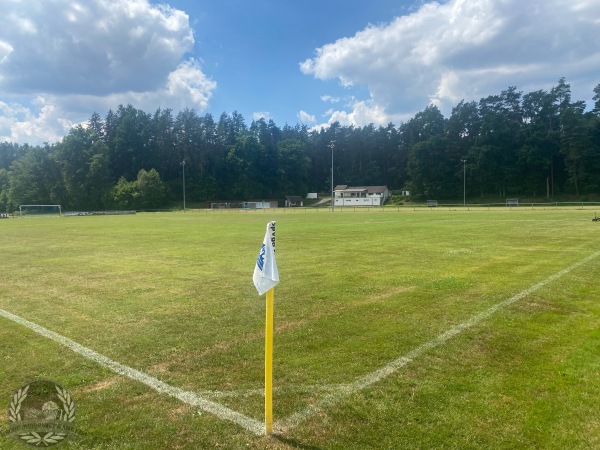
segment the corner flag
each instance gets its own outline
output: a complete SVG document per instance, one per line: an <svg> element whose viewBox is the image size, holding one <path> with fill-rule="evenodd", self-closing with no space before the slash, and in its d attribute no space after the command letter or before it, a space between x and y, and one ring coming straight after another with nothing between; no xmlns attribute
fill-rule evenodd
<svg viewBox="0 0 600 450"><path fill-rule="evenodd" d="M273 320L274 298L274 287L279 284L279 276L275 258L275 221L272 221L267 224L266 233L256 263L253 276L254 284L260 296L266 293L266 306L265 311L266 315L265 328L265 431L267 435L272 434L273 428L272 395L272 370L273 348Z"/></svg>
<svg viewBox="0 0 600 450"><path fill-rule="evenodd" d="M266 232L261 249L258 256L255 267L253 277L253 282L260 296L279 284L279 276L275 256L275 226L276 222L272 221L267 224Z"/></svg>

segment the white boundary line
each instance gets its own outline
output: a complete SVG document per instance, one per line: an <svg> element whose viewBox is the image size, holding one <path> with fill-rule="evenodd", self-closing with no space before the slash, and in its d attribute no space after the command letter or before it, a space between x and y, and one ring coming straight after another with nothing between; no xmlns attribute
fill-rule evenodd
<svg viewBox="0 0 600 450"><path fill-rule="evenodd" d="M297 426L304 421L317 414L323 409L337 403L347 397L378 382L397 371L427 351L443 344L455 336L488 318L497 311L518 301L599 256L600 251L589 256L519 293L495 305L448 330L434 339L423 344L379 369L355 380L348 384L341 384L331 393L326 395L314 403L298 411L274 426L276 432L283 433ZM110 359L59 334L2 309L0 309L0 316L26 327L117 373L142 383L158 392L172 396L187 404L197 407L222 419L230 421L257 435L264 435L264 427L263 423L205 398L198 394L175 387L145 373ZM207 395L227 397L227 393L219 393L210 390ZM258 394L256 390L247 390L249 395ZM329 390L326 385L323 390Z"/></svg>
<svg viewBox="0 0 600 450"><path fill-rule="evenodd" d="M263 423L232 410L220 404L208 400L197 394L170 385L145 373L122 364L79 344L72 340L0 308L0 316L22 325L39 334L58 343L87 358L119 374L144 384L160 393L169 395L178 399L183 402L201 409L214 415L219 418L231 421L241 426L247 430L257 435L264 435L264 427Z"/></svg>
<svg viewBox="0 0 600 450"><path fill-rule="evenodd" d="M552 275L544 280L472 317L468 320L457 325L432 340L425 343L377 370L357 379L353 382L343 386L337 391L324 396L313 404L302 409L276 424L276 431L282 433L297 426L302 422L317 414L323 409L333 405L347 397L378 382L397 371L427 351L442 345L455 336L488 318L497 311L518 301L599 256L600 252L597 252Z"/></svg>
<svg viewBox="0 0 600 450"><path fill-rule="evenodd" d="M333 384L329 385L318 385L296 386L273 387L273 393L282 393L286 394L291 393L309 393L309 394L321 391L328 392L336 391L345 388L346 384ZM198 394L206 398L222 398L241 397L264 396L264 389L241 389L243 390L223 391L215 391L217 390L203 391L199 392Z"/></svg>

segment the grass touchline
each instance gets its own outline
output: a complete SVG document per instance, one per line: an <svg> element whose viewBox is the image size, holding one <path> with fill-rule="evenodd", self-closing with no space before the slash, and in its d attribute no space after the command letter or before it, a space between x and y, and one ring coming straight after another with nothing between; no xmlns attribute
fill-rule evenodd
<svg viewBox="0 0 600 450"><path fill-rule="evenodd" d="M284 433L315 414L325 406L331 406L346 397L375 383L392 374L425 352L445 343L449 339L487 318L501 308L516 302L599 256L600 252L596 252L507 299L455 326L432 340L421 345L383 367L360 378L351 383L340 385L331 393L326 395L313 404L275 424L275 430L280 433ZM26 327L119 374L145 384L158 392L172 396L190 405L195 406L220 418L231 421L258 435L262 434L263 428L262 423L194 393L170 385L145 373L112 360L59 334L0 308L0 315L10 320ZM218 397L219 393L215 392L213 396Z"/></svg>
<svg viewBox="0 0 600 450"><path fill-rule="evenodd" d="M593 212L559 208L550 210L474 211L357 211L350 214L272 211L259 214L202 214L193 212L0 221L1 287L0 318L0 402L26 381L36 378L52 379L69 390L78 405L78 428L84 432L65 445L74 450L237 448L281 450L293 447L356 450L392 448L544 448L549 450L600 448L597 400L600 396L600 355L599 302L600 242ZM274 333L273 400L275 430L286 431L269 439L263 432L263 352L265 303L256 293L250 276L266 221L278 220L277 265L284 281L278 288ZM58 332L60 345L33 329ZM150 385L121 374L135 374ZM98 365L89 355L108 363Z"/></svg>
<svg viewBox="0 0 600 450"><path fill-rule="evenodd" d="M26 327L39 334L60 344L85 357L119 374L146 385L160 393L172 396L187 404L197 407L204 411L209 412L220 418L234 422L252 433L260 435L263 431L263 424L242 414L232 410L220 404L204 398L193 392L186 391L168 384L143 372L117 362L68 338L0 308L0 316Z"/></svg>

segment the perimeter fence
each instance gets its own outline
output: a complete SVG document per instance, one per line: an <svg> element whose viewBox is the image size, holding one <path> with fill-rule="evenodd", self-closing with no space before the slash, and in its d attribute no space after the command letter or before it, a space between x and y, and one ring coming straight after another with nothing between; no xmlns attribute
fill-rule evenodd
<svg viewBox="0 0 600 450"><path fill-rule="evenodd" d="M337 213L360 212L370 211L383 213L388 212L415 211L469 211L494 210L501 211L512 210L516 211L531 210L600 210L600 202L560 202L544 203L522 202L517 204L511 203L487 203L475 204L435 203L429 202L429 204L405 205L365 206L349 206L325 207L321 206L264 208L251 209L243 208L203 209L186 209L186 212L224 214L231 213L257 214L275 211L280 211L286 213L290 212ZM157 211L145 211L149 212L159 212Z"/></svg>

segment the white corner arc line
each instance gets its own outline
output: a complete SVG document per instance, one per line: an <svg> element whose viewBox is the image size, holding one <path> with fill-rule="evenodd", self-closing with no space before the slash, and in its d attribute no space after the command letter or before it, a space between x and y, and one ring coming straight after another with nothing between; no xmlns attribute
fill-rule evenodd
<svg viewBox="0 0 600 450"><path fill-rule="evenodd" d="M347 397L378 382L397 371L427 351L443 344L455 336L488 318L497 311L518 301L599 256L600 252L597 252L556 273L511 297L496 304L484 311L457 325L435 338L419 346L381 368L357 379L353 382L342 386L338 391L325 395L314 403L298 411L275 425L276 432L283 433L297 426L304 421L317 414L324 408L335 404Z"/></svg>
<svg viewBox="0 0 600 450"><path fill-rule="evenodd" d="M328 385L313 385L278 387L273 387L273 393L313 393L321 391L328 392L336 391L344 388L345 384L332 384ZM225 391L217 391L215 390L198 392L198 394L205 398L227 398L259 396L264 396L264 389L239 389L241 390Z"/></svg>
<svg viewBox="0 0 600 450"><path fill-rule="evenodd" d="M26 327L35 332L64 346L81 355L119 374L127 377L135 381L140 382L160 393L169 395L189 405L197 407L204 411L212 414L221 419L227 420L237 424L257 435L264 435L264 424L215 402L209 400L195 393L172 386L150 375L115 361L70 339L0 308L0 316Z"/></svg>

